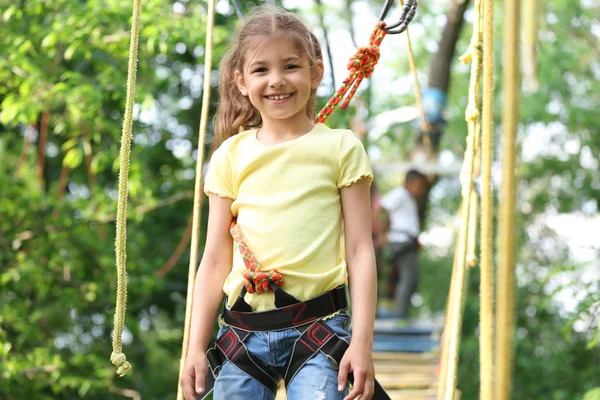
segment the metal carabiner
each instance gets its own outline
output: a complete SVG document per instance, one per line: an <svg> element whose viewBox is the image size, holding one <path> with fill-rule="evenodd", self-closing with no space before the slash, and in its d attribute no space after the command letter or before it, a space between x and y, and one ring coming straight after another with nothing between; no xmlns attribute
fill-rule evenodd
<svg viewBox="0 0 600 400"><path fill-rule="evenodd" d="M403 32L407 27L414 17L416 12L417 6L417 0L405 0L401 15L398 21L391 25L386 25L383 29L387 31L388 34L398 34ZM382 21L385 19L395 0L386 0L386 1L380 15L379 20Z"/></svg>

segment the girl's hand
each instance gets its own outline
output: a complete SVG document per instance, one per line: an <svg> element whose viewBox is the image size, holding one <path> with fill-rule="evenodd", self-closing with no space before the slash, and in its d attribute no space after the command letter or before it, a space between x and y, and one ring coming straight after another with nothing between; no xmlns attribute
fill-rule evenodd
<svg viewBox="0 0 600 400"><path fill-rule="evenodd" d="M372 349L368 346L366 346L361 343L352 341L350 345L341 361L338 376L338 390L343 391L347 384L348 373L352 372L354 376L354 381L353 388L349 394L343 400L352 400L360 397L361 400L371 399L374 393L374 379L375 375L372 357Z"/></svg>
<svg viewBox="0 0 600 400"><path fill-rule="evenodd" d="M196 394L203 395L205 388L205 376L208 370L208 362L204 352L199 352L196 354L189 354L187 357L180 381L180 385L183 390L184 396L186 400L196 400Z"/></svg>

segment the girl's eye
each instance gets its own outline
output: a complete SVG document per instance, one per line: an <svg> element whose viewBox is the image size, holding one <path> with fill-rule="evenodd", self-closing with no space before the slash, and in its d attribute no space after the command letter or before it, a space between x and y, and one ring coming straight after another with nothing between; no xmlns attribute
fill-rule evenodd
<svg viewBox="0 0 600 400"><path fill-rule="evenodd" d="M294 69L299 68L299 66L295 64L289 64L291 65L287 65L286 68L286 69L290 70L288 69Z"/></svg>
<svg viewBox="0 0 600 400"><path fill-rule="evenodd" d="M264 67L258 67L260 68L256 68L253 72L254 73L260 73L265 72L268 70Z"/></svg>

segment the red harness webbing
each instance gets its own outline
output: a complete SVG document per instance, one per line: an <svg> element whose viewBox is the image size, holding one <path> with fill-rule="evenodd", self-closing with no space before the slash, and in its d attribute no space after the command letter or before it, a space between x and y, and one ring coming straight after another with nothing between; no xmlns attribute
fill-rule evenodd
<svg viewBox="0 0 600 400"><path fill-rule="evenodd" d="M253 253L244 241L239 224L238 226L237 222L235 217L230 224L230 232L237 246L247 269L243 274L246 281L244 283L246 290L250 293L261 293L273 290L269 287L269 281L275 284L280 287L284 281L282 275L276 271L265 272L261 271L261 267Z"/></svg>

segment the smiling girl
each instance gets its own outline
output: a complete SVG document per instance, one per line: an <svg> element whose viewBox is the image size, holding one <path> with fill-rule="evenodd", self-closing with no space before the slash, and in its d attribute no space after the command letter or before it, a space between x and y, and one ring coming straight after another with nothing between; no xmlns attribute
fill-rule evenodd
<svg viewBox="0 0 600 400"><path fill-rule="evenodd" d="M324 73L319 41L295 15L274 7L259 7L245 18L220 66L220 100L216 120L216 136L222 144L213 154L205 185L210 207L206 244L194 289L192 325L188 355L180 383L188 400L208 391L214 376L214 399L274 399L279 381L284 380L288 399L370 399L374 392L374 371L371 353L376 300L376 274L371 232L369 189L372 170L364 148L352 132L314 123L317 90ZM207 352L212 330L225 294L226 302L215 347ZM352 337L346 295L347 283L352 305ZM353 389L349 391L350 372L354 378Z"/></svg>

